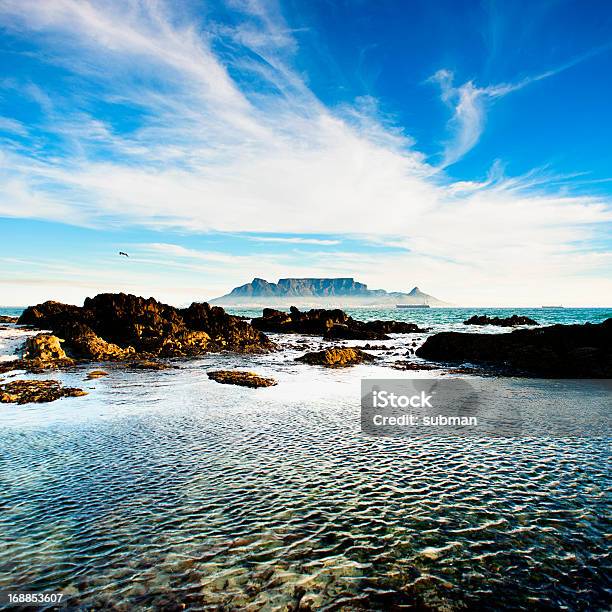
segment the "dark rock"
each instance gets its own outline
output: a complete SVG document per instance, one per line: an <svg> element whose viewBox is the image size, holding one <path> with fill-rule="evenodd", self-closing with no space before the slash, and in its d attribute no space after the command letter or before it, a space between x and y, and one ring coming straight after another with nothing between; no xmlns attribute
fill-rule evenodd
<svg viewBox="0 0 612 612"><path fill-rule="evenodd" d="M327 367L344 367L374 361L376 357L356 348L334 347L326 350L315 352L309 352L295 360L312 365L321 365Z"/></svg>
<svg viewBox="0 0 612 612"><path fill-rule="evenodd" d="M475 315L463 322L466 325L485 325L504 326L508 327L526 325L539 325L538 322L526 316L514 315L505 318L495 317L490 317L487 315Z"/></svg>
<svg viewBox="0 0 612 612"><path fill-rule="evenodd" d="M23 325L29 325L43 329L45 325L53 321L66 320L72 315L78 320L82 308L73 305L69 305L54 301L48 301L38 305L29 307L21 314L18 320L18 324Z"/></svg>
<svg viewBox="0 0 612 612"><path fill-rule="evenodd" d="M0 323L15 323L18 321L18 317L6 315L0 315Z"/></svg>
<svg viewBox="0 0 612 612"><path fill-rule="evenodd" d="M0 384L0 402L5 403L19 403L17 404L50 402L65 397L75 397L87 395L87 392L77 388L73 388L63 387L58 381L50 380L16 380L4 384Z"/></svg>
<svg viewBox="0 0 612 612"><path fill-rule="evenodd" d="M269 308L264 309L262 317L252 319L251 323L257 330L282 333L297 333L323 335L332 325L345 323L350 318L342 310L336 309L329 310L323 309L312 309L306 312L300 312L297 308L292 306L289 313Z"/></svg>
<svg viewBox="0 0 612 612"><path fill-rule="evenodd" d="M275 386L277 383L274 379L264 377L252 372L246 371L235 371L221 370L219 371L211 371L207 373L208 377L217 382L223 384L231 384L253 388Z"/></svg>
<svg viewBox="0 0 612 612"><path fill-rule="evenodd" d="M386 340L390 338L386 334L367 329L364 325L357 325L349 327L347 324L334 324L323 335L324 339L329 340Z"/></svg>
<svg viewBox="0 0 612 612"><path fill-rule="evenodd" d="M284 312L276 309L270 308L264 308L263 311L262 316L265 318L269 318L273 317L287 315Z"/></svg>
<svg viewBox="0 0 612 612"><path fill-rule="evenodd" d="M187 357L215 351L227 350L247 353L272 350L275 346L263 333L239 318L229 315L221 307L212 307L205 303L195 303L185 309L180 309L158 302L153 298L144 298L121 293L117 294L101 294L85 300L83 308L51 301L26 309L20 318L19 323L33 325L38 328L49 329L64 339L67 351L73 356L99 360L126 360L136 356Z"/></svg>
<svg viewBox="0 0 612 612"><path fill-rule="evenodd" d="M219 350L227 350L244 353L256 353L273 349L274 345L264 334L245 321L226 313L224 309L218 306L211 306L206 303L192 303L189 308L178 311L189 329L208 334L213 345Z"/></svg>
<svg viewBox="0 0 612 612"><path fill-rule="evenodd" d="M431 336L416 352L419 357L436 361L485 364L496 366L509 373L542 377L565 378L612 378L612 318L600 324L557 325L535 329L516 330L509 333L493 334L445 332Z"/></svg>
<svg viewBox="0 0 612 612"><path fill-rule="evenodd" d="M99 361L118 360L122 360L134 356L135 350L131 345L123 348L116 344L108 342L94 332L88 325L77 322L66 322L60 325L68 348L69 347L71 354L76 357Z"/></svg>
<svg viewBox="0 0 612 612"><path fill-rule="evenodd" d="M303 313L292 305L289 313L269 308L264 309L262 317L255 318L250 322L253 326L262 331L282 333L295 333L321 335L328 340L346 339L351 340L389 340L388 333L412 333L426 330L421 330L414 324L396 321L376 321L364 322L353 319L340 309L312 309Z"/></svg>
<svg viewBox="0 0 612 612"><path fill-rule="evenodd" d="M400 333L405 334L412 333L425 332L429 330L419 328L416 324L399 321L387 320L376 320L363 323L366 329L372 331L385 334L394 333Z"/></svg>

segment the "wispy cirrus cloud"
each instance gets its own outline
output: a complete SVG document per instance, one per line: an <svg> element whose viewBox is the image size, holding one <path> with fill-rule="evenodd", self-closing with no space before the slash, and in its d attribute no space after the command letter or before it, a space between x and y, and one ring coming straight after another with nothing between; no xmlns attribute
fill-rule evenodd
<svg viewBox="0 0 612 612"><path fill-rule="evenodd" d="M258 236L250 236L249 240L260 242L275 243L312 245L331 246L340 244L339 240L313 238L295 237L280 237Z"/></svg>
<svg viewBox="0 0 612 612"><path fill-rule="evenodd" d="M35 138L3 151L0 172L0 215L47 219L89 227L136 226L172 232L242 232L259 242L330 246L338 242L323 235L349 235L382 240L391 234L406 253L370 261L358 253L330 262L328 252L307 260L309 270L384 278L388 287L402 288L402 270L418 271L447 300L461 292L459 277L482 287L507 274L509 295L525 284L525 278L537 273L553 288L568 270L577 270L574 257L612 217L608 200L582 196L563 196L535 176L508 178L497 168L488 180L453 183L418 150L413 139L382 116L371 98L333 109L319 101L292 62L298 45L278 6L267 2L230 0L224 6L238 16L231 24L177 10L177 4L163 1L0 0L0 23L8 35L37 43L41 60L78 84L69 91L57 91L50 84L10 83L39 106L41 116ZM441 70L434 77L453 112L454 137L447 149L442 166L449 166L475 145L482 133L488 103L555 72L510 84L480 87L471 82L456 87L451 72ZM298 275L306 269L296 259L256 261L158 246L157 255L165 255L168 265L186 265L186 259L232 267L264 265L271 274ZM599 274L601 258L581 259L583 272ZM126 114L133 119L126 128L121 119Z"/></svg>
<svg viewBox="0 0 612 612"><path fill-rule="evenodd" d="M471 80L459 85L454 85L454 74L450 71L443 68L430 77L429 81L438 84L440 88L442 101L451 108L453 113L448 125L452 136L446 145L440 167L445 168L457 162L478 143L484 129L488 107L496 100L530 85L557 75L610 48L612 44L594 48L552 69L522 78L515 82L478 86Z"/></svg>

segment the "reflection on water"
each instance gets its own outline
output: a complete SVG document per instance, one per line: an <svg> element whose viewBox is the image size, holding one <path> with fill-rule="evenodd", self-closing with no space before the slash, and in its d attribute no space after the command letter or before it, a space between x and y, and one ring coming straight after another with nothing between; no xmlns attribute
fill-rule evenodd
<svg viewBox="0 0 612 612"><path fill-rule="evenodd" d="M109 377L85 382L86 369L62 375L63 381L89 389L90 395L39 406L3 406L0 415L0 587L68 592L70 606L177 609L179 602L193 609L251 610L298 609L383 609L412 604L424 609L449 610L488 606L493 609L606 609L610 605L609 444L602 439L402 439L366 437L359 432L359 378L391 375L388 370L366 366L334 372L292 363L278 354L259 357L255 367L252 357L213 356L164 372L135 372L111 367ZM216 384L206 378L205 369L246 366L279 379L278 387L254 390Z"/></svg>

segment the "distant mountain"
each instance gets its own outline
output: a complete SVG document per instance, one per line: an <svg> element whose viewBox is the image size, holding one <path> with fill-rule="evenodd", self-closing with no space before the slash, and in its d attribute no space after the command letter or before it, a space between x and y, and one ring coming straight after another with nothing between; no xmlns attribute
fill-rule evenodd
<svg viewBox="0 0 612 612"><path fill-rule="evenodd" d="M432 306L448 306L449 304L423 292L416 286L409 293L397 292L388 292L382 289L370 290L366 284L356 281L352 278L282 278L276 284L256 277L252 282L236 287L228 294L210 301L211 303L226 306L286 306L290 305L303 306L311 305L316 306L393 306L398 303L409 304L428 304Z"/></svg>

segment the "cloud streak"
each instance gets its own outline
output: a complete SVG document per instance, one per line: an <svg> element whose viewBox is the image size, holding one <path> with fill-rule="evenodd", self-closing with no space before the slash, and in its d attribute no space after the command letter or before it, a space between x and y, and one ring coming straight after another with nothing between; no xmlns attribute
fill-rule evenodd
<svg viewBox="0 0 612 612"><path fill-rule="evenodd" d="M477 144L484 130L487 109L489 105L496 100L530 85L557 75L609 49L611 44L598 47L576 57L569 61L549 70L523 78L513 83L503 83L479 87L471 80L458 86L454 85L454 74L450 71L443 68L430 77L429 81L438 84L440 88L442 101L451 108L453 113L448 125L452 137L446 144L440 168L445 168L457 162Z"/></svg>
<svg viewBox="0 0 612 612"><path fill-rule="evenodd" d="M45 91L29 83L10 83L39 104L41 118L37 138L5 149L0 160L0 215L52 220L89 227L143 227L172 232L244 232L252 242L332 246L338 241L319 236L339 235L384 241L389 235L406 253L371 264L358 254L330 267L327 252L307 261L311 269L385 277L389 287L398 286L400 269L420 270L436 286L452 285L459 291L457 277L469 272L476 283L489 283L506 274L517 283L532 273L547 274L551 285L575 267L572 248L584 248L600 225L612 221L609 201L587 197L562 197L531 177L507 179L498 171L488 181L454 184L427 162L410 137L381 117L371 99L333 110L320 103L292 63L297 45L277 6L261 2L229 2L227 7L239 16L232 25L177 15L173 4L160 1L0 0L0 23L11 36L29 38L45 51L39 57L83 85L70 92ZM443 166L451 165L475 145L483 131L487 103L552 73L511 84L479 88L471 82L456 87L451 72L441 71L433 76L453 114L455 137L447 149ZM237 261L158 246L156 251L177 261L189 258L229 266ZM266 264L271 272L289 275L300 266L277 259ZM582 260L583 270L598 271L601 259ZM135 118L128 128L116 119L125 113ZM116 110L116 115L96 112L99 105ZM50 142L61 154L50 156L45 151ZM381 271L381 261L393 268Z"/></svg>

